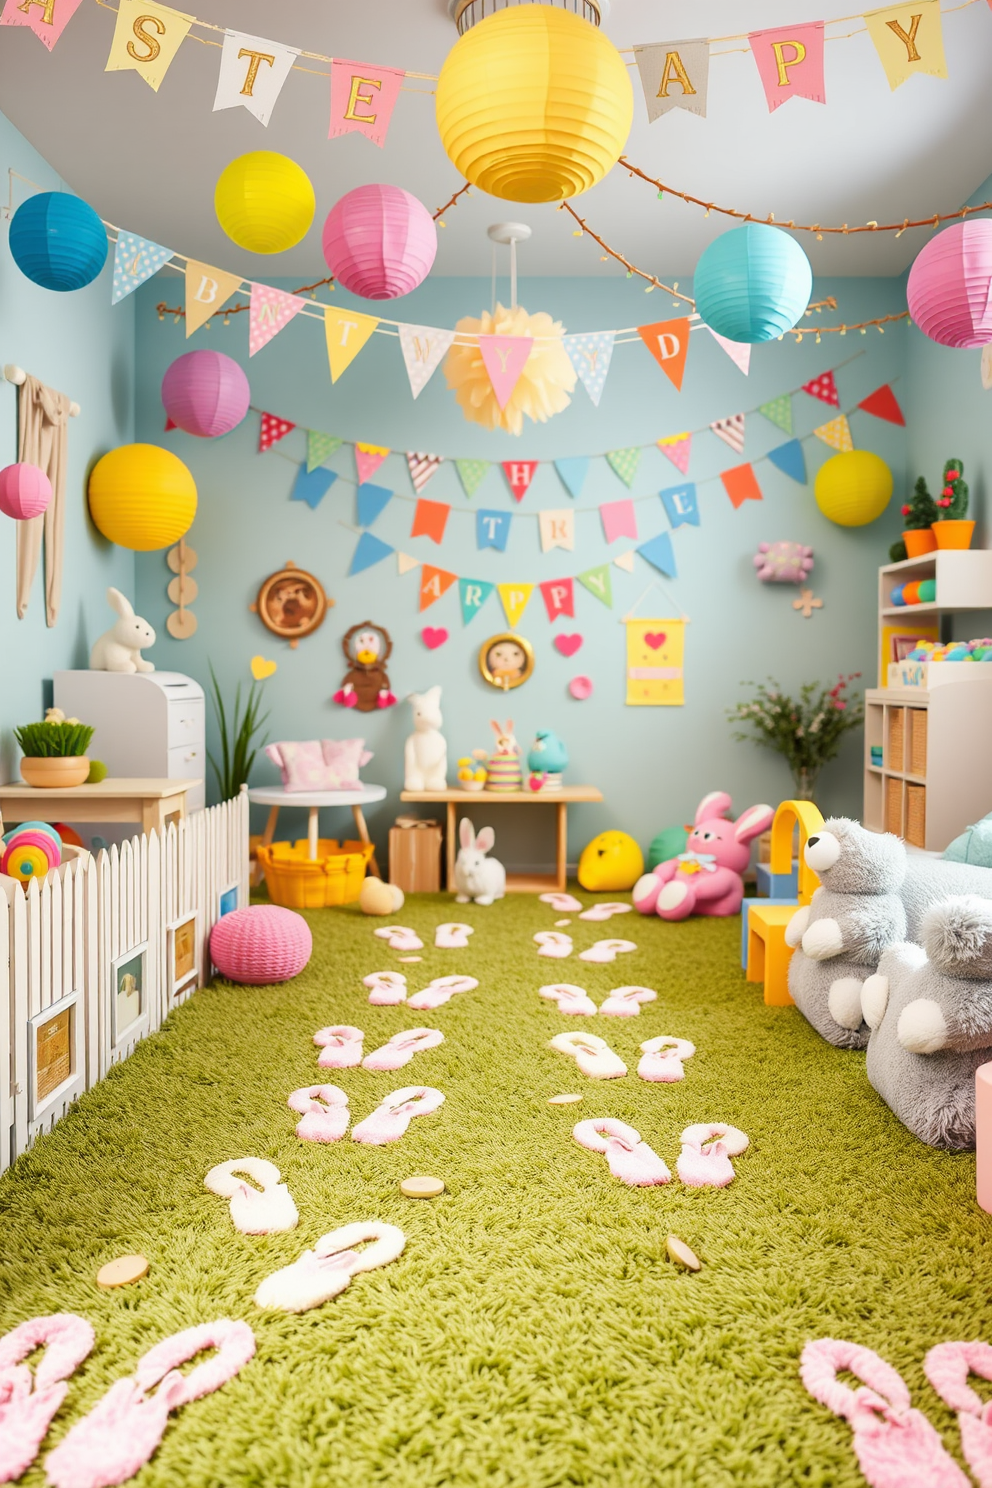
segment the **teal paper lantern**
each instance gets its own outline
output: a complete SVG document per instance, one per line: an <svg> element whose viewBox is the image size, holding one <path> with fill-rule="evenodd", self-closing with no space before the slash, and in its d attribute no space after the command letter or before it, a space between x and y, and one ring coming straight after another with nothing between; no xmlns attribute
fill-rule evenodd
<svg viewBox="0 0 992 1488"><path fill-rule="evenodd" d="M808 306L812 287L812 269L801 246L782 229L759 223L749 223L722 234L705 249L697 265L693 284L697 310L705 323L722 337L741 343L760 343L775 339L795 326Z"/></svg>
<svg viewBox="0 0 992 1488"><path fill-rule="evenodd" d="M107 233L98 215L84 200L70 194L50 192L31 196L17 209L10 223L9 244L12 255L22 273L44 289L61 292L75 291L88 285L100 274L108 254Z"/></svg>

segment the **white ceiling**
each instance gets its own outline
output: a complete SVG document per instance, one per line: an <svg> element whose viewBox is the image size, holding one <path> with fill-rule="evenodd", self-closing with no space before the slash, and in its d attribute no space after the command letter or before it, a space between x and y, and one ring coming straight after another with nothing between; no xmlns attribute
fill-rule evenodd
<svg viewBox="0 0 992 1488"><path fill-rule="evenodd" d="M462 183L437 139L432 96L401 92L384 150L357 134L329 142L327 78L293 71L267 130L243 109L211 114L220 50L188 39L156 95L135 72L104 73L116 15L97 0L84 0L51 56L28 29L0 28L0 98L4 112L68 183L108 219L185 253L246 274L316 278L325 272L319 241L322 219L337 197L360 183L378 180L403 185L434 210ZM892 94L867 33L826 44L826 107L797 98L769 116L755 65L748 51L712 57L707 120L678 110L649 126L635 69L635 121L626 153L645 170L693 194L759 214L829 223L900 220L958 208L992 171L991 14L983 0L943 16L949 81L917 75ZM440 0L195 0L202 19L316 51L436 74L457 34ZM257 147L279 150L301 162L317 189L318 220L303 244L278 258L254 259L231 244L216 224L212 204L215 179L230 158ZM688 275L704 245L731 221L657 195L619 169L575 203L593 228L640 266L659 275ZM524 274L575 275L624 272L600 261L600 249L551 206L514 208L475 191L448 214L434 271L443 275L487 275L491 264L486 225L505 217L523 218L535 231L520 260ZM690 9L667 0L614 0L606 31L619 47L845 14L851 0L804 0L706 0ZM819 274L895 274L905 268L929 234L920 232L802 241Z"/></svg>

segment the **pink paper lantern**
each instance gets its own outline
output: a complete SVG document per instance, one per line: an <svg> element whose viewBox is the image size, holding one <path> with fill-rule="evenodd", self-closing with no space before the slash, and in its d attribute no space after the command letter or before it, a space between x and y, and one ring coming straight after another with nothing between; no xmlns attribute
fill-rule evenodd
<svg viewBox="0 0 992 1488"><path fill-rule="evenodd" d="M407 294L421 284L432 268L437 248L437 236L432 216L418 199L399 187L371 184L354 189L339 200L328 215L323 230L323 249L326 262L338 282L352 293L371 300L391 299Z"/></svg>
<svg viewBox="0 0 992 1488"><path fill-rule="evenodd" d="M948 227L931 239L918 255L909 273L907 287L907 303L913 321L925 335L939 344L954 348L978 347L992 342L992 220L975 219Z"/></svg>
<svg viewBox="0 0 992 1488"><path fill-rule="evenodd" d="M249 408L251 392L248 379L241 367L231 358L215 350L198 349L178 357L168 368L163 378L161 392L163 405L169 418L176 427L197 437L214 438L230 432L242 422Z"/></svg>
<svg viewBox="0 0 992 1488"><path fill-rule="evenodd" d="M12 464L0 472L0 511L17 520L29 520L41 514L47 509L52 497L52 487L48 476L37 466L27 463Z"/></svg>

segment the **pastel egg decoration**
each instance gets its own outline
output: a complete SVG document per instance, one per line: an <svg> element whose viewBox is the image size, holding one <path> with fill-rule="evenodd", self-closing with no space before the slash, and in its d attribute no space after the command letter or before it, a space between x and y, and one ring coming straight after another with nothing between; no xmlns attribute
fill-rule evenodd
<svg viewBox="0 0 992 1488"><path fill-rule="evenodd" d="M838 525L852 527L865 525L877 519L885 509L892 495L893 479L891 471L883 459L873 452L865 450L851 450L834 455L821 466L815 480L814 493L817 504L824 516Z"/></svg>
<svg viewBox="0 0 992 1488"><path fill-rule="evenodd" d="M233 243L251 252L273 254L285 251L299 243L310 229L317 203L312 185L304 170L290 158L273 151L253 151L231 160L218 179L215 190L215 211L221 227Z"/></svg>
<svg viewBox="0 0 992 1488"><path fill-rule="evenodd" d="M812 270L802 247L784 231L765 224L749 223L723 233L707 246L697 264L693 285L697 311L711 329L730 340L752 344L774 340L795 326L808 306L812 287Z"/></svg>
<svg viewBox="0 0 992 1488"><path fill-rule="evenodd" d="M163 378L161 390L162 402L169 419L182 431L201 438L215 438L229 433L241 423L248 411L251 395L248 378L238 363L223 353L205 348L184 353L171 363Z"/></svg>
<svg viewBox="0 0 992 1488"><path fill-rule="evenodd" d="M43 878L50 870L60 867L62 845L59 833L45 822L25 822L8 831L0 841L0 873L25 883L34 878Z"/></svg>
<svg viewBox="0 0 992 1488"><path fill-rule="evenodd" d="M22 462L8 466L0 471L0 511L16 520L29 520L41 514L47 509L53 495L50 481L46 473L33 464Z"/></svg>
<svg viewBox="0 0 992 1488"><path fill-rule="evenodd" d="M97 278L108 257L108 241L106 231L97 213L81 198L62 192L40 192L24 201L11 218L9 233L10 251L20 271L38 286L56 292L69 292L81 289Z"/></svg>
<svg viewBox="0 0 992 1488"><path fill-rule="evenodd" d="M607 36L579 15L547 5L511 5L487 16L462 34L443 63L436 90L436 118L441 142L452 163L467 180L492 195L519 203L560 201L588 190L606 175L623 151L632 122L634 96L625 63Z"/></svg>
<svg viewBox="0 0 992 1488"><path fill-rule="evenodd" d="M132 444L119 447L101 458L91 472L87 489L90 514L99 531L117 545L135 551L152 551L167 547L184 535L192 524L197 511L197 489L192 474L177 456L161 447L145 444Z"/></svg>
<svg viewBox="0 0 992 1488"><path fill-rule="evenodd" d="M907 283L907 303L912 320L928 338L944 346L960 349L982 346L992 341L992 298L989 291L992 278L992 220L975 218L946 228L931 238L917 256L910 270Z"/></svg>
<svg viewBox="0 0 992 1488"><path fill-rule="evenodd" d="M409 293L425 280L433 264L437 249L437 232L430 212L415 196L399 187L369 183L343 195L328 214L323 231L323 253L328 266L337 281L352 293L371 300L389 300Z"/></svg>

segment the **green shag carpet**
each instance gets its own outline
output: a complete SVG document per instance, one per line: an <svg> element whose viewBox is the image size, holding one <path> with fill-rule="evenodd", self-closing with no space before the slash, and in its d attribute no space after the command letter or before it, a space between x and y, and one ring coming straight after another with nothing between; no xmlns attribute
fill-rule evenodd
<svg viewBox="0 0 992 1488"><path fill-rule="evenodd" d="M220 984L196 994L0 1182L0 1332L33 1314L72 1310L92 1320L98 1339L48 1437L46 1449L161 1337L222 1315L251 1322L259 1352L236 1380L174 1416L158 1453L134 1481L141 1488L442 1488L556 1488L563 1486L702 1488L861 1484L847 1426L807 1397L797 1374L804 1341L829 1334L873 1347L895 1366L956 1455L957 1426L924 1380L922 1356L938 1340L992 1338L992 1222L974 1204L974 1156L936 1153L909 1136L866 1083L863 1056L828 1047L793 1009L767 1009L739 971L740 921L625 919L570 926L577 952L600 937L630 936L640 949L609 966L538 958L531 937L559 917L533 897L511 896L493 908L455 907L447 896L414 896L399 916L425 939L422 964L402 967L355 907L311 913L315 956L296 982L266 990ZM674 1171L683 1126L716 1119L741 1126L752 1139L727 1190L627 1189L569 1135L578 1118L613 1115L634 1125ZM337 1225L374 1217L403 1227L408 1247L395 1264L357 1277L338 1298L302 1316L262 1315L251 1302L258 1281ZM405 1082L438 1085L447 1103L387 1148L299 1143L287 1093L323 1079L344 1087L356 1121ZM250 1153L276 1162L301 1211L298 1230L264 1239L241 1236L202 1179L212 1164ZM364 1028L366 1053L406 1026L438 1026L447 1040L397 1073L317 1071L313 1031L340 1021ZM390 965L406 971L412 988L457 969L479 977L480 987L430 1014L369 1006L360 978ZM636 1019L566 1019L536 994L541 983L575 978L599 1003L612 987L638 981L660 994ZM626 1080L592 1083L547 1045L551 1036L574 1026L604 1035L631 1069ZM683 1084L651 1086L635 1077L639 1042L665 1032L697 1044ZM94 1273L106 1259L138 1250L151 1260L148 1278L119 1292L99 1292ZM476 926L467 951L434 951L433 927L455 917ZM402 1198L397 1182L416 1172L443 1177L448 1191L434 1202ZM680 1273L665 1256L667 1234L680 1235L705 1262L700 1275ZM549 1095L581 1089L582 1104L552 1108ZM42 1484L39 1465L23 1481Z"/></svg>

